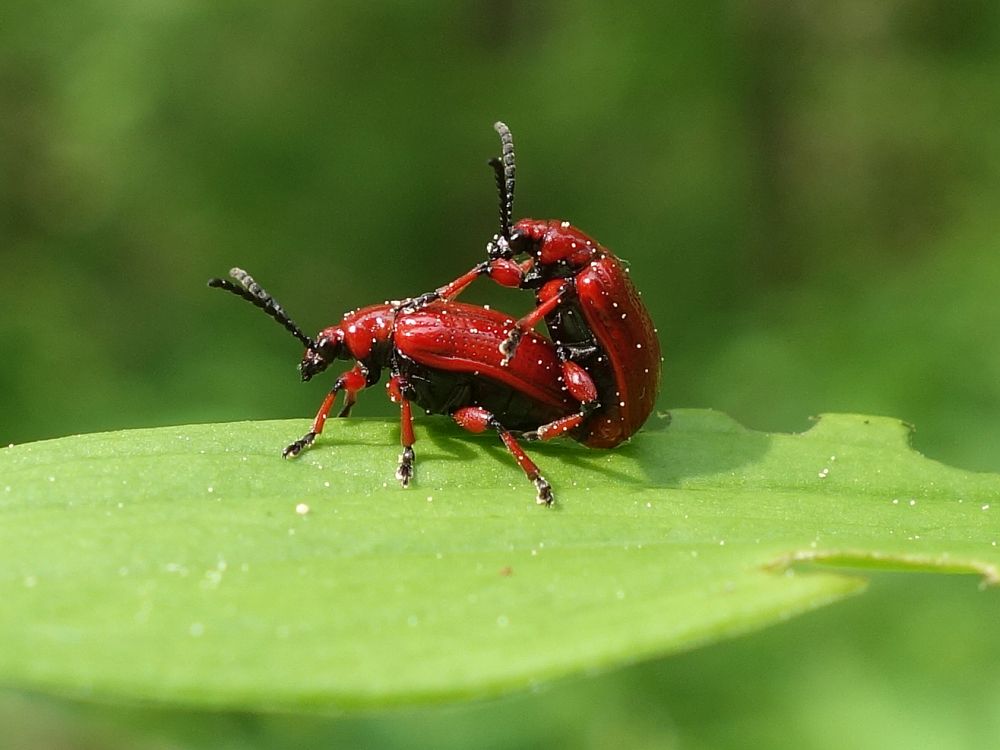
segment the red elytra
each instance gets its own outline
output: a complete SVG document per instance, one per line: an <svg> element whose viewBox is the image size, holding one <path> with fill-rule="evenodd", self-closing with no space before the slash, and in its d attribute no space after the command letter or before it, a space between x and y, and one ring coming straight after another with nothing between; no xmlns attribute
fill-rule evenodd
<svg viewBox="0 0 1000 750"><path fill-rule="evenodd" d="M414 454L411 401L431 413L449 414L461 427L475 433L493 428L537 490L536 500L544 505L554 502L550 485L517 441L516 433L528 439L546 440L566 434L581 440L596 404L597 388L586 370L574 362L562 361L551 341L530 331L521 338L516 356L506 357L500 350L515 320L500 312L457 302L388 303L366 307L346 314L340 323L323 329L314 340L305 335L277 302L244 271L234 268L229 274L235 280L211 279L208 285L234 293L262 309L307 347L299 367L303 380L309 380L338 359L354 360L354 367L339 376L318 411L310 430L283 450L284 457L293 457L312 444L322 431L339 392L346 393L339 417L348 416L360 391L379 382L383 368L390 370L389 397L400 405L402 451L396 476L407 487L413 475Z"/></svg>
<svg viewBox="0 0 1000 750"><path fill-rule="evenodd" d="M509 128L501 121L494 125L501 137L503 156L492 160L500 198L500 231L487 245L488 259L450 283L417 299L424 302L436 299L452 300L477 278L485 274L501 285L535 290L537 307L515 323L500 348L509 359L526 333L543 319L559 354L565 360L575 362L588 372L596 385L598 405L582 428L587 434L577 438L591 447L612 448L633 435L652 413L659 388L661 355L656 328L622 261L595 240L566 221L523 219L511 225L515 171L513 141Z"/></svg>

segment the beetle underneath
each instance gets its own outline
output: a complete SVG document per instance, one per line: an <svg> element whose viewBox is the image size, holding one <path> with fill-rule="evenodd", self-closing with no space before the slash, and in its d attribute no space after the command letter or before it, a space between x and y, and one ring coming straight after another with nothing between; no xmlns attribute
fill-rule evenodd
<svg viewBox="0 0 1000 750"><path fill-rule="evenodd" d="M383 369L389 369L389 397L400 406L402 451L395 476L405 488L413 478L415 457L411 404L417 404L430 413L446 414L470 433L494 429L536 490L536 502L549 506L554 499L550 484L518 442L518 435L527 440L546 440L566 434L581 440L587 433L587 421L600 406L593 380L581 365L561 358L555 347L546 338L530 332L523 336L516 355L505 364L500 348L515 320L500 312L463 303L438 301L417 306L403 302L369 306L346 314L340 323L323 329L314 340L305 335L276 300L239 267L229 271L232 281L213 277L208 285L234 293L267 313L306 347L299 369L303 380L309 381L338 359L354 360L354 367L337 377L314 419L310 431L284 448L283 457L296 457L321 434L337 396L345 393L339 417L348 417L360 391L380 382Z"/></svg>

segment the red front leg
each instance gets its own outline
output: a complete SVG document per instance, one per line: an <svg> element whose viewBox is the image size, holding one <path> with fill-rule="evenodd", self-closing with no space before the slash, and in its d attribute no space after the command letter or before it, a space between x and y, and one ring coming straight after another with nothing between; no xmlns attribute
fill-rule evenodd
<svg viewBox="0 0 1000 750"><path fill-rule="evenodd" d="M497 259L478 264L467 272L455 280L437 289L435 293L438 299L452 300L474 281L481 276L486 275L502 286L516 288L520 286L526 273L530 270L533 263L530 259L521 263L507 259Z"/></svg>
<svg viewBox="0 0 1000 750"><path fill-rule="evenodd" d="M480 277L486 275L502 286L518 288L521 284L525 275L533 267L533 260L529 259L521 263L506 259L496 259L478 264L457 279L435 290L407 300L401 306L403 310L414 311L440 299L451 301L464 291L470 284Z"/></svg>
<svg viewBox="0 0 1000 750"><path fill-rule="evenodd" d="M314 419L311 429L300 439L292 443L283 450L282 455L286 458L296 457L304 449L312 444L317 436L322 433L326 420L338 393L342 390L346 392L344 406L339 415L346 418L356 400L357 393L366 387L367 383L365 371L359 363L351 370L339 376L334 385L324 400Z"/></svg>
<svg viewBox="0 0 1000 750"><path fill-rule="evenodd" d="M545 284L539 292L537 296L540 301L537 307L516 322L513 328L509 331L506 340L500 344L499 349L504 356L501 362L501 366L507 366L514 355L518 344L525 333L531 330L546 316L553 312L563 300L564 296L572 287L572 282L564 279L556 279Z"/></svg>

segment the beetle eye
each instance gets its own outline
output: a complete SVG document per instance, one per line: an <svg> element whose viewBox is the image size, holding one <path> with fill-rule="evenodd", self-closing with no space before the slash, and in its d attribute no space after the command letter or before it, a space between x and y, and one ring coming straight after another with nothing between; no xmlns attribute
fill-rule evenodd
<svg viewBox="0 0 1000 750"><path fill-rule="evenodd" d="M508 257L524 254L530 254L533 250L533 243L529 235L514 230L511 234L506 243L510 254Z"/></svg>
<svg viewBox="0 0 1000 750"><path fill-rule="evenodd" d="M339 351L339 346L329 339L320 339L318 342L318 356L323 362L325 366L337 358Z"/></svg>

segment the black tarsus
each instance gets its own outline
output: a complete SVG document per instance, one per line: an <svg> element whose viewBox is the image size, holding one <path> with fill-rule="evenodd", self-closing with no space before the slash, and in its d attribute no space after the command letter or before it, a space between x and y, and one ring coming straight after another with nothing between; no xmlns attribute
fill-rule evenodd
<svg viewBox="0 0 1000 750"><path fill-rule="evenodd" d="M287 314L279 303L245 271L239 268L232 268L228 274L239 283L235 283L219 278L213 278L208 281L208 287L223 289L241 297L262 310L281 325L310 350L315 350L316 346L315 342L307 336L302 331Z"/></svg>

